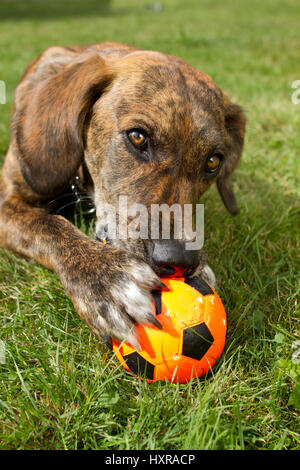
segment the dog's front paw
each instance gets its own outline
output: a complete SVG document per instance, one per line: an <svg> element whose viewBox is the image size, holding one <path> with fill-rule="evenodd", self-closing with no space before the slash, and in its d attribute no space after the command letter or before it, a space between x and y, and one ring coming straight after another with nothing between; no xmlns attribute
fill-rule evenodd
<svg viewBox="0 0 300 470"><path fill-rule="evenodd" d="M140 348L138 336L134 324L145 324L150 322L159 327L161 327L155 316L155 310L151 291L164 286L150 266L138 258L129 253L115 249L107 245L102 245L95 243L81 253L81 260L74 254L65 266L61 278L64 285L72 300L77 311L95 334L106 341L110 337L123 341L128 341L136 350Z"/></svg>

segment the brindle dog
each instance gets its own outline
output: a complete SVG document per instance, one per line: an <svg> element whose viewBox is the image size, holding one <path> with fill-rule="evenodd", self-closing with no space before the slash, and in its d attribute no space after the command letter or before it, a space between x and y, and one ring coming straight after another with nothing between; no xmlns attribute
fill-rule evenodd
<svg viewBox="0 0 300 470"><path fill-rule="evenodd" d="M85 47L50 47L28 66L16 90L11 125L11 141L2 172L0 191L0 241L3 246L35 260L56 272L79 314L96 335L106 340L111 336L121 340L126 339L138 348L139 344L134 324L152 322L159 326L153 312L152 289L163 288L158 275L168 271L170 265L179 266L214 283L214 276L202 252L184 250L184 240L113 240L106 244L100 243L105 229L97 217L95 241L89 238L64 217L50 212L48 202L69 190L70 181L79 172L94 201L98 214L104 202L114 205L118 213L118 195L127 195L129 204L143 202L148 208L152 204L195 204L210 185L215 181L228 212L236 213L238 207L228 179L240 159L245 131L245 119L242 109L231 102L210 77L175 57L152 51L142 51L130 46L114 43L103 43Z"/></svg>

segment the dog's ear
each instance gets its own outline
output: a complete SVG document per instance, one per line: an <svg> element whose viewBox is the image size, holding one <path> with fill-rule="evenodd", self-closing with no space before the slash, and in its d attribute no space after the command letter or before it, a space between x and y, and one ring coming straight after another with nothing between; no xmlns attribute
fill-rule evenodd
<svg viewBox="0 0 300 470"><path fill-rule="evenodd" d="M246 119L243 111L241 107L230 102L226 96L225 99L225 123L229 139L229 151L228 158L222 169L217 181L217 186L224 205L231 214L237 214L238 210L236 199L230 183L230 176L238 164L242 151L245 133Z"/></svg>
<svg viewBox="0 0 300 470"><path fill-rule="evenodd" d="M111 75L103 59L97 55L93 55L81 61L70 61L62 66L59 66L59 70L42 79L37 76L37 72L27 79L27 83L23 86L22 93L16 96L17 103L12 121L12 132L15 137L15 144L18 158L20 162L22 173L26 181L35 192L44 197L55 195L65 188L70 180L76 173L83 159L84 147L84 129L87 118L92 107L111 80Z"/></svg>

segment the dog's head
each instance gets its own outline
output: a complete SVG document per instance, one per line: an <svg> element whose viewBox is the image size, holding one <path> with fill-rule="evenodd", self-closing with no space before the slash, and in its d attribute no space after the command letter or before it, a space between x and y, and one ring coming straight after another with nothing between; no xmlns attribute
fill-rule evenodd
<svg viewBox="0 0 300 470"><path fill-rule="evenodd" d="M171 240L160 240L164 215L160 215L159 230L153 235L150 219L141 228L141 212L145 209L150 218L154 207L162 204L182 208L186 203L194 207L211 183L216 182L223 201L230 213L237 213L237 206L229 179L241 156L245 127L245 117L240 107L231 103L210 77L174 57L154 52L135 51L116 60L104 59L95 54L67 55L66 64L54 66L48 76L42 68L42 80L37 72L22 82L13 124L18 152L25 179L38 194L45 197L57 194L64 189L84 161L91 176L97 215L96 236L133 251L146 259L154 269L162 271L173 265L193 270L200 263L198 250L185 250L185 243L192 236L186 228L179 239L174 240L175 210L171 213ZM138 237L127 231L130 224L135 226ZM122 237L118 231L122 224Z"/></svg>

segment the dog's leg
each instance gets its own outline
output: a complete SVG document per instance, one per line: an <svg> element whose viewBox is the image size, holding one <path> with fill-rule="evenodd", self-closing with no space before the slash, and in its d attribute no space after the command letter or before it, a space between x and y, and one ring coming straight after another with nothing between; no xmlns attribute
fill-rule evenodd
<svg viewBox="0 0 300 470"><path fill-rule="evenodd" d="M89 238L67 220L58 215L50 215L45 209L33 206L26 202L16 192L8 195L0 187L0 243L5 247L35 260L56 272L60 278L63 285L70 296L79 314L97 336L102 337L112 336L121 340L128 340L134 347L139 348L138 339L135 335L134 328L135 323L142 323L151 322L159 326L155 318L151 290L163 286L158 278L148 265L140 259L129 253L115 249L108 245L102 244Z"/></svg>

